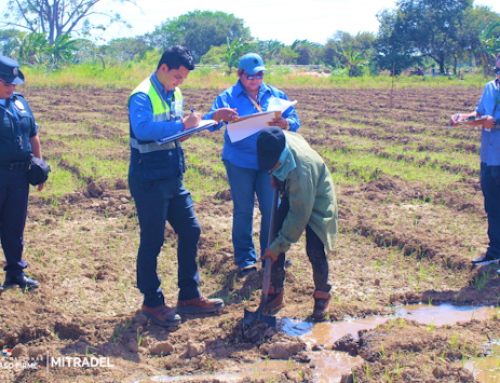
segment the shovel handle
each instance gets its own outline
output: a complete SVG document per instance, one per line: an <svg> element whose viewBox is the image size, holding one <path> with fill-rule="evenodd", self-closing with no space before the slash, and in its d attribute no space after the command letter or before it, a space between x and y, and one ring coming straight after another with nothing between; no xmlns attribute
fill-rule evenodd
<svg viewBox="0 0 500 383"><path fill-rule="evenodd" d="M272 243L274 240L275 232L274 234L274 229L276 217L278 201L279 197L279 191L277 187L274 190L272 207L270 224L268 242L267 246L269 247Z"/></svg>
<svg viewBox="0 0 500 383"><path fill-rule="evenodd" d="M264 274L262 288L261 302L259 306L258 312L261 312L267 300L270 285L271 263L271 259L267 258L265 261L264 270ZM268 243L268 248L274 240L274 230L279 194L277 187L274 191L270 225Z"/></svg>

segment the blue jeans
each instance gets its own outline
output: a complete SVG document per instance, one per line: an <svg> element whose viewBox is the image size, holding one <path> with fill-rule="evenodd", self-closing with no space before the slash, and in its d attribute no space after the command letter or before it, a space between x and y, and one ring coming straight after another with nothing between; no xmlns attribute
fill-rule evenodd
<svg viewBox="0 0 500 383"><path fill-rule="evenodd" d="M27 176L25 171L13 171L4 169L0 169L0 233L1 243L6 260L6 265L4 268L8 278L14 277L23 273L23 269L27 268L27 264L22 257L24 245L23 236L27 214L29 187Z"/></svg>
<svg viewBox="0 0 500 383"><path fill-rule="evenodd" d="M488 255L494 258L500 258L500 166L489 166L485 163L481 163L481 185L485 201L485 208L488 219L488 236L490 241L487 251Z"/></svg>
<svg viewBox="0 0 500 383"><path fill-rule="evenodd" d="M255 202L255 192L259 202L259 207L262 217L260 231L260 240L261 256L263 255L268 244L268 240L273 196L273 190L270 185L270 175L265 171L239 167L226 160L224 161L229 181L233 203L233 220L232 237L235 261L240 269L255 264L257 260L257 256L253 239L253 214Z"/></svg>
<svg viewBox="0 0 500 383"><path fill-rule="evenodd" d="M129 174L129 185L131 193L135 200L140 229L140 243L137 260L137 284L139 289L144 296L144 305L152 307L164 304L164 297L160 287L161 281L157 273L157 259L164 241L164 233L167 219L178 236L178 247L177 251L179 300L190 300L200 296L198 267L196 262L198 241L201 233L201 228L195 216L193 209L193 204L190 193L184 187L181 177L150 181L143 181Z"/></svg>

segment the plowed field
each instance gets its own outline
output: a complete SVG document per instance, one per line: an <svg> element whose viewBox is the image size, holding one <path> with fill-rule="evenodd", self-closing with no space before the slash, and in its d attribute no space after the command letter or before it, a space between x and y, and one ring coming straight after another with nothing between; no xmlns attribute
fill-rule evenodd
<svg viewBox="0 0 500 383"><path fill-rule="evenodd" d="M199 261L203 295L223 297L227 306L216 315L185 315L179 328L160 328L138 313L143 299L135 285L135 261L139 240L138 222L126 181L129 155L126 101L130 90L27 89L23 91L38 119L44 157L54 169L43 193L32 190L25 239L28 274L42 283L37 291L25 293L16 289L5 291L0 297L0 348L10 348L16 357L64 356L107 357L115 367L101 368L67 367L32 369L0 369L0 382L129 382L164 373L172 376L220 372L236 361L250 363L277 355L269 350L279 343L284 351L279 355L304 361L305 345L291 336L259 326L242 331L243 308L256 309L260 298L261 271L239 278L232 256L231 232L232 204L225 170L220 158L223 141L222 132L203 132L183 143L188 169L184 180L195 201L195 211L203 229L199 247ZM482 90L465 88L395 90L392 105L387 90L328 90L303 88L285 90L289 98L298 100L297 109L301 122L300 132L325 159L334 177L339 204L340 232L336 248L329 256L332 302L328 321L391 313L395 305L408 303L498 305L500 284L495 266L471 269L470 260L486 249L486 219L479 179L480 131L467 128L447 129L447 115L474 109ZM486 321L475 320L450 326L430 327L406 320L394 321L364 333L352 349L365 360L344 381L367 382L474 382L471 372L453 365L456 360L498 352L487 347L487 343L500 338L500 319L496 316ZM312 310L313 281L302 239L288 254L293 263L286 278L286 306L277 316L307 319ZM167 225L164 248L157 264L168 305L176 305L176 234ZM186 89L186 108L206 113L219 91ZM300 372L289 370L275 376L274 382L309 381L313 367L305 362ZM254 228L257 237L260 217L256 214Z"/></svg>

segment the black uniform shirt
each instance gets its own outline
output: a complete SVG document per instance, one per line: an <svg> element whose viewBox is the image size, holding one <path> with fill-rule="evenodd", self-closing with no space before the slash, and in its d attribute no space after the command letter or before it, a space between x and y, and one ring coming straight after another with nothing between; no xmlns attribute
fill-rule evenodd
<svg viewBox="0 0 500 383"><path fill-rule="evenodd" d="M0 104L0 162L21 162L27 160L32 150L29 139L37 134L38 127L35 122L32 112L27 102L22 95L16 93L9 99L7 99L5 105Z"/></svg>

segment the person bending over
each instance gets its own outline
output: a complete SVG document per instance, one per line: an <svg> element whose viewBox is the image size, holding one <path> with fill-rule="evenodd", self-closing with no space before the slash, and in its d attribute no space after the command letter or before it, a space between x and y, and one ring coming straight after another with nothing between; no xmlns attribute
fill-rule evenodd
<svg viewBox="0 0 500 383"><path fill-rule="evenodd" d="M271 273L271 284L265 309L272 314L284 306L285 255L291 244L297 242L304 231L306 232L306 251L312 266L315 289L314 296L314 306L312 317L317 320L323 319L328 312L331 286L328 282L329 268L326 254L333 249L337 234L338 211L333 181L327 166L317 152L313 150L301 135L291 132L284 132L276 127L261 130L257 140L257 158L259 169L272 174L272 186L281 190L281 202L278 208L274 227L275 239L265 251L264 259L270 258L272 262Z"/></svg>

